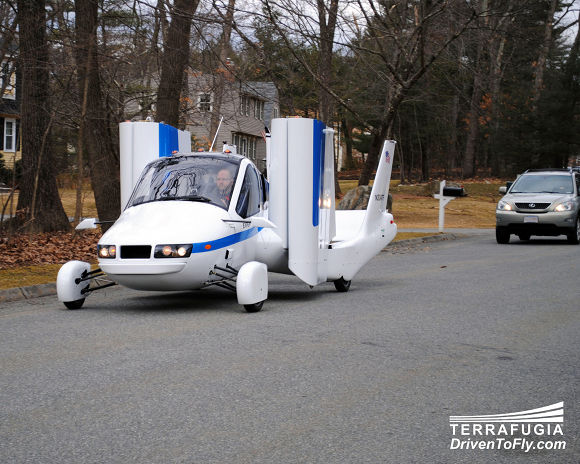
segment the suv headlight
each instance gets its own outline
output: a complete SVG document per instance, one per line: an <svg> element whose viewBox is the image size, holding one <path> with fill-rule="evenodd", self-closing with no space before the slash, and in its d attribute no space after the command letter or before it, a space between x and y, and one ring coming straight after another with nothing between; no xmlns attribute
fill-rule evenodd
<svg viewBox="0 0 580 464"><path fill-rule="evenodd" d="M497 210L511 211L514 208L509 203L503 200L498 201Z"/></svg>
<svg viewBox="0 0 580 464"><path fill-rule="evenodd" d="M560 203L555 206L554 211L559 212L572 211L574 207L574 203L571 201L566 201L561 203Z"/></svg>

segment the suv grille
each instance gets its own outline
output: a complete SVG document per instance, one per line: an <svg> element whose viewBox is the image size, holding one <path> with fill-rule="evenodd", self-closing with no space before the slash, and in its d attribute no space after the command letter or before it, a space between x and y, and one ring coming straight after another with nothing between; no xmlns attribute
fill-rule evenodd
<svg viewBox="0 0 580 464"><path fill-rule="evenodd" d="M144 246L146 245L136 245L134 246L121 246L121 259L149 259L151 256L151 245Z"/></svg>
<svg viewBox="0 0 580 464"><path fill-rule="evenodd" d="M515 203L518 209L535 209L537 210L549 208L550 204L551 203Z"/></svg>

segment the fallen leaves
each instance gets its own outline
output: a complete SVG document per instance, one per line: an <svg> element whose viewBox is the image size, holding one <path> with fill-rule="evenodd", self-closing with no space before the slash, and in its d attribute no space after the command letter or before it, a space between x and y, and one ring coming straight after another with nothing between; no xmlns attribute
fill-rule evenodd
<svg viewBox="0 0 580 464"><path fill-rule="evenodd" d="M24 266L47 264L61 264L71 260L78 260L92 262L96 262L97 256L97 243L101 235L99 231L89 231L64 233L20 234L7 238L3 238L0 243L0 269L9 269Z"/></svg>

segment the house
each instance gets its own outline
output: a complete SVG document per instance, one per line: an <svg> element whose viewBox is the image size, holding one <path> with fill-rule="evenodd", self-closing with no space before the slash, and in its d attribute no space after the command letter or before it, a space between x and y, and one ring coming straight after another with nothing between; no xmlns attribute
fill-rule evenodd
<svg viewBox="0 0 580 464"><path fill-rule="evenodd" d="M220 150L223 143L235 145L238 153L251 159L262 172L265 168L266 162L265 126L269 129L273 118L279 117L279 104L277 87L271 82L241 82L228 75L211 75L189 74L186 100L190 103L185 129L192 133L194 149L210 149L217 126L221 123L212 150Z"/></svg>
<svg viewBox="0 0 580 464"><path fill-rule="evenodd" d="M12 168L17 160L21 158L19 135L20 118L17 73L16 62L11 56L5 56L0 65L0 157L3 161L5 167Z"/></svg>

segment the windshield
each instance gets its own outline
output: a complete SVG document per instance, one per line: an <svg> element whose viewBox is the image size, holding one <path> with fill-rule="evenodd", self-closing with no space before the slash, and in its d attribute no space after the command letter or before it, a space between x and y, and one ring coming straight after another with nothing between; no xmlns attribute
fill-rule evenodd
<svg viewBox="0 0 580 464"><path fill-rule="evenodd" d="M205 156L172 157L164 158L147 165L128 203L127 207L158 201L195 201L211 203L226 209L229 207L233 187L239 166L239 160L216 156Z"/></svg>
<svg viewBox="0 0 580 464"><path fill-rule="evenodd" d="M571 176L565 175L522 175L515 182L509 193L546 193L569 194L573 193L573 186Z"/></svg>

